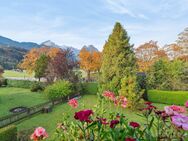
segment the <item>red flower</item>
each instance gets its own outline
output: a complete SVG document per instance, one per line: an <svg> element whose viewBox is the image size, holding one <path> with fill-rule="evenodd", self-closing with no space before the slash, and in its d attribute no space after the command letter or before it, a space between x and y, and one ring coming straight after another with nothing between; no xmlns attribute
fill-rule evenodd
<svg viewBox="0 0 188 141"><path fill-rule="evenodd" d="M153 103L148 101L144 103L146 104L144 105L151 105Z"/></svg>
<svg viewBox="0 0 188 141"><path fill-rule="evenodd" d="M136 141L136 139L131 137L129 137L124 140L126 141Z"/></svg>
<svg viewBox="0 0 188 141"><path fill-rule="evenodd" d="M73 98L74 99L69 100L68 104L72 107L75 108L79 107L78 106L78 101L77 100Z"/></svg>
<svg viewBox="0 0 188 141"><path fill-rule="evenodd" d="M90 116L94 113L93 112L92 110L81 110L83 111L76 112L74 117L76 120L80 120L82 122L91 122Z"/></svg>
<svg viewBox="0 0 188 141"><path fill-rule="evenodd" d="M115 128L115 127L119 122L119 120L112 120L110 123L110 128Z"/></svg>
<svg viewBox="0 0 188 141"><path fill-rule="evenodd" d="M134 128L136 128L140 127L140 124L136 122L130 122L129 125Z"/></svg>

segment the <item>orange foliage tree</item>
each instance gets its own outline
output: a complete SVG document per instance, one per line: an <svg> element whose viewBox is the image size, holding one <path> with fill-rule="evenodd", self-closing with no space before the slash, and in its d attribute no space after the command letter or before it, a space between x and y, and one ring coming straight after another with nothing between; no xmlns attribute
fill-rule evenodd
<svg viewBox="0 0 188 141"><path fill-rule="evenodd" d="M158 46L156 41L152 41L152 40L148 42L139 46L135 51L136 56L137 60L137 63L139 67L139 71L143 72L147 71L152 64L156 61L161 58L167 58L167 55L164 50L158 48L160 47Z"/></svg>
<svg viewBox="0 0 188 141"><path fill-rule="evenodd" d="M93 51L93 52L88 51L84 48L80 51L79 56L80 61L79 59L80 68L81 68L87 72L87 77L89 81L90 79L90 73L93 71L99 71L101 66L101 58L102 56L100 52Z"/></svg>
<svg viewBox="0 0 188 141"><path fill-rule="evenodd" d="M39 48L34 48L29 51L24 57L24 58L20 64L19 65L20 68L26 70L26 72L30 74L34 72L36 64L36 62L41 55L44 54L47 56L49 56L51 58L55 57L57 53L61 51L61 49L57 48L50 48L46 47L43 47Z"/></svg>

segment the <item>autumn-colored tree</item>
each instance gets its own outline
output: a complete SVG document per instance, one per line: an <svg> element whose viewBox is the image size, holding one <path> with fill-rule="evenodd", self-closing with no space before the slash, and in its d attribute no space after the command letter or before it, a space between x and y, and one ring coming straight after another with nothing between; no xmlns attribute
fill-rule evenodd
<svg viewBox="0 0 188 141"><path fill-rule="evenodd" d="M167 55L164 50L158 48L160 47L158 46L156 41L152 41L152 40L148 42L139 46L136 50L135 52L137 59L137 63L139 67L139 71L143 72L147 71L152 64L156 61L161 58L167 58Z"/></svg>
<svg viewBox="0 0 188 141"><path fill-rule="evenodd" d="M74 74L71 72L73 72L73 68L76 67L77 63L73 58L73 53L69 50L62 50L56 54L55 57L51 58L49 62L48 63L48 64L45 74L48 82L52 82L56 80L65 79L70 80Z"/></svg>
<svg viewBox="0 0 188 141"><path fill-rule="evenodd" d="M30 74L34 72L36 66L36 62L42 54L43 54L51 58L55 57L57 53L61 51L61 49L59 48L54 48L43 47L39 48L34 48L29 51L24 57L24 58L20 64L19 65L20 68L26 70L28 74L29 73Z"/></svg>
<svg viewBox="0 0 188 141"><path fill-rule="evenodd" d="M93 71L99 71L101 66L101 54L100 52L92 51L93 52L88 51L84 48L80 51L79 56L80 62L79 60L80 68L81 68L87 72L87 79L90 80L90 73Z"/></svg>
<svg viewBox="0 0 188 141"><path fill-rule="evenodd" d="M174 43L173 44L165 45L163 48L168 56L170 60L173 60L178 58L182 56L183 52L183 48L178 45L179 44Z"/></svg>

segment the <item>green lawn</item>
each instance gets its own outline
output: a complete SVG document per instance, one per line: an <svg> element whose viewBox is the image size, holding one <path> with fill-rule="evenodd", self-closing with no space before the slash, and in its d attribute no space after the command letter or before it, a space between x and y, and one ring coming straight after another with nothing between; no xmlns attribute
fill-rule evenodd
<svg viewBox="0 0 188 141"><path fill-rule="evenodd" d="M38 104L47 101L47 100L43 94L41 93L36 93L32 92L28 89L19 88L7 87L5 88L0 88L0 117L3 116L10 114L9 110L12 108L19 106L25 106L30 107Z"/></svg>
<svg viewBox="0 0 188 141"><path fill-rule="evenodd" d="M70 120L74 120L73 118L75 111L77 111L83 109L93 109L94 107L97 103L97 96L95 95L84 95L79 101L79 103L82 103L79 107L78 109L73 109L68 106L67 103L59 105L54 108L52 113L46 114L41 114L35 115L31 118L23 120L18 123L17 124L18 130L22 130L29 129L40 126L44 127L46 129L50 136L52 136L55 131L57 123L62 122L63 118L62 118L64 113L69 114L70 116ZM114 105L108 104L107 104L105 109L109 111L107 112L120 111L118 112L123 112L129 120L134 121L142 122L143 120L142 118L135 114L137 113L127 109L121 109L123 108L118 109L114 108ZM162 104L154 104L160 108L160 109L164 107L164 105Z"/></svg>
<svg viewBox="0 0 188 141"><path fill-rule="evenodd" d="M188 91L170 91L154 90L149 90L148 93L148 100L155 103L173 104L180 105L184 105L184 104L188 99Z"/></svg>
<svg viewBox="0 0 188 141"><path fill-rule="evenodd" d="M5 70L3 74L3 77L22 77L20 78L24 77L22 78L27 77L33 77L33 74L30 75L24 71L25 72L19 72L11 70Z"/></svg>

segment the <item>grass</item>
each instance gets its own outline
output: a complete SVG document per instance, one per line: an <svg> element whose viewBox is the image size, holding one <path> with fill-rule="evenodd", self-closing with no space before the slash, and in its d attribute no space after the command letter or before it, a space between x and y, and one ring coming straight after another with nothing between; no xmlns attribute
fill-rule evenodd
<svg viewBox="0 0 188 141"><path fill-rule="evenodd" d="M52 113L44 114L39 114L32 117L33 118L23 120L17 123L17 126L19 131L22 130L34 128L40 126L44 127L46 129L50 136L52 136L55 131L57 124L63 121L63 118L64 114L68 114L70 117L69 121L70 120L74 120L73 117L75 112L80 110L83 109L94 109L94 108L97 103L97 96L95 95L84 95L78 102L83 104L80 104L78 109L73 109L68 106L67 103L57 106L54 108ZM105 108L107 111L108 112L117 112L117 111L122 112L127 116L125 117L133 121L143 122L143 119L136 114L136 112L134 112L128 109L117 109L112 105L107 104L106 103ZM164 107L164 105L162 104L155 104L156 106L160 108Z"/></svg>
<svg viewBox="0 0 188 141"><path fill-rule="evenodd" d="M33 74L30 75L24 71L25 72L19 72L12 70L5 70L3 74L3 77L17 77L21 78L28 77L33 77Z"/></svg>
<svg viewBox="0 0 188 141"><path fill-rule="evenodd" d="M180 105L184 105L184 104L188 99L188 91L169 91L153 90L149 90L148 93L148 100L155 103L173 104Z"/></svg>
<svg viewBox="0 0 188 141"><path fill-rule="evenodd" d="M10 87L6 87L4 88L0 88L0 117L3 116L10 114L9 110L12 108L19 106L23 106L30 107L46 101L45 96L40 93L31 92L29 89L17 88Z"/></svg>

